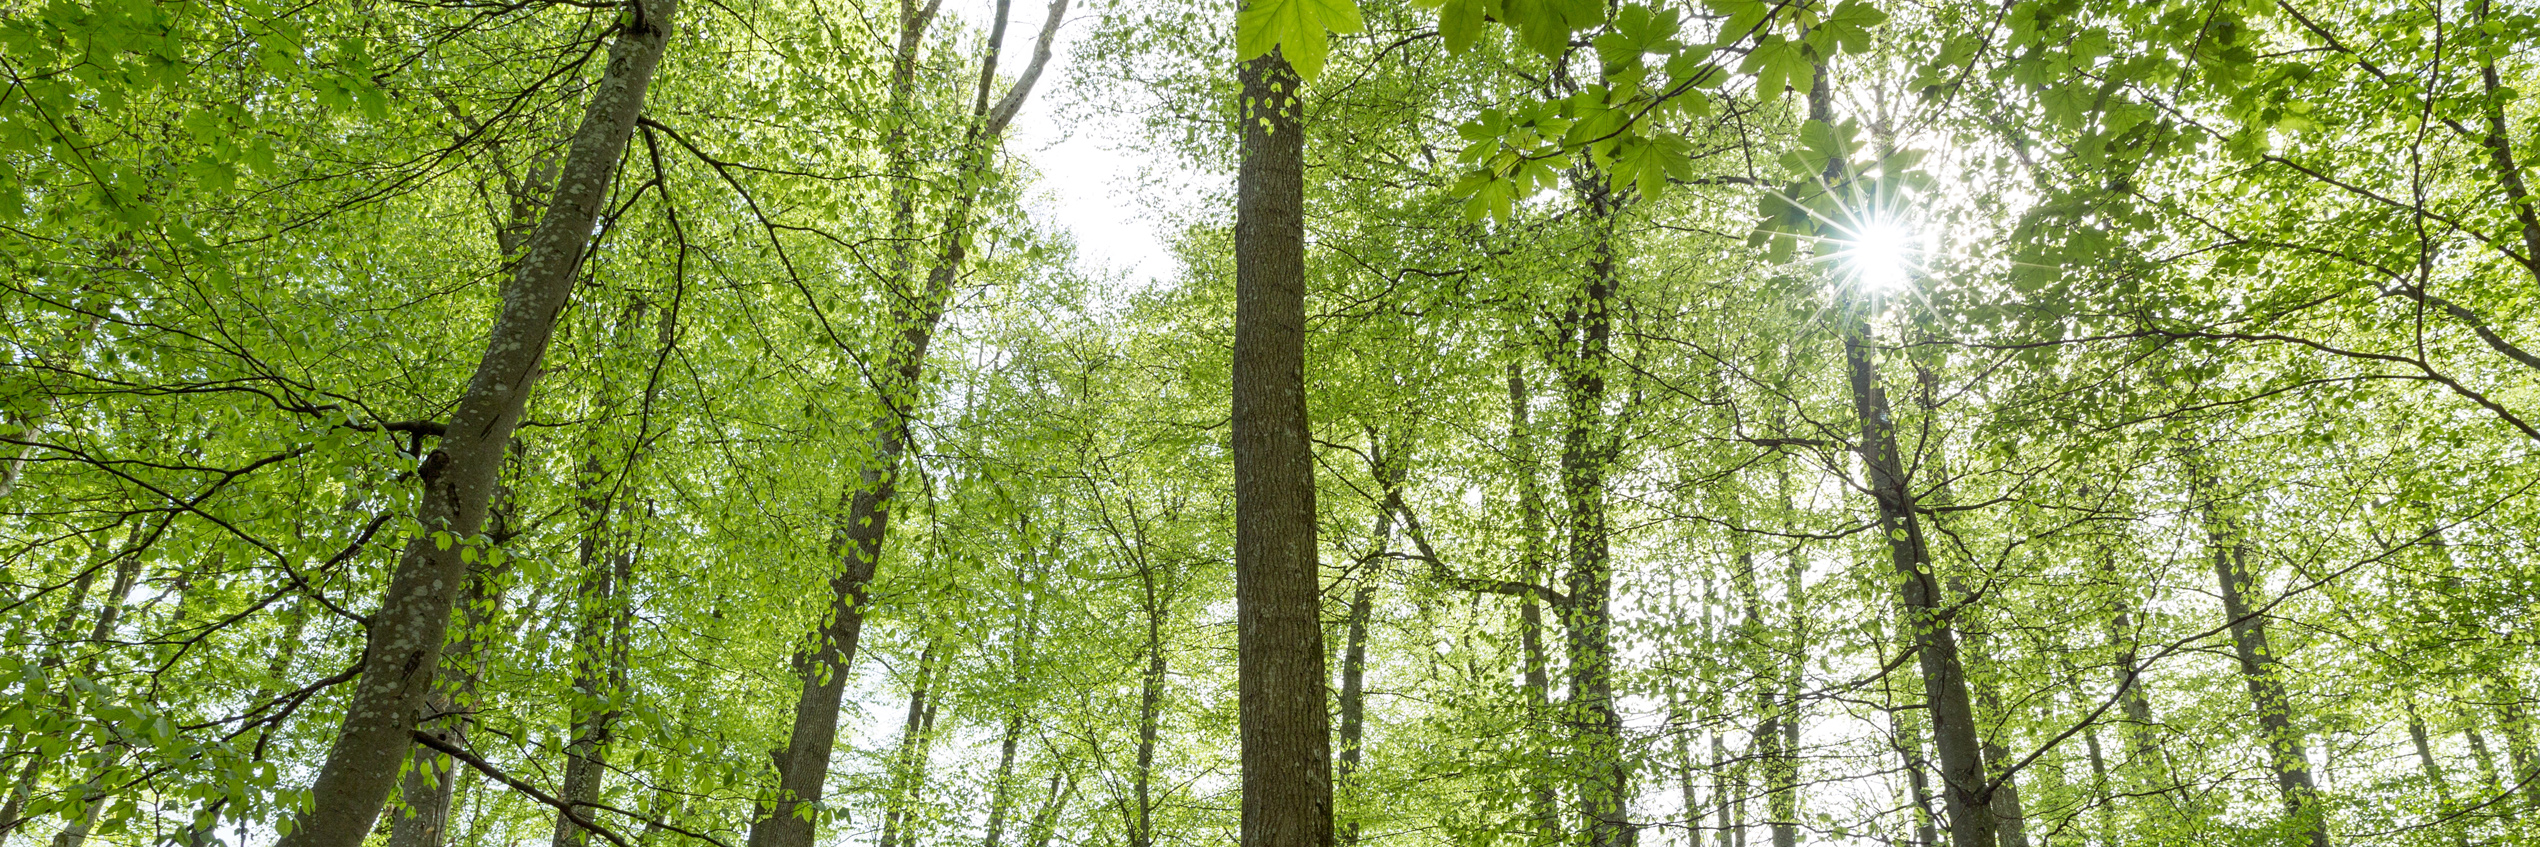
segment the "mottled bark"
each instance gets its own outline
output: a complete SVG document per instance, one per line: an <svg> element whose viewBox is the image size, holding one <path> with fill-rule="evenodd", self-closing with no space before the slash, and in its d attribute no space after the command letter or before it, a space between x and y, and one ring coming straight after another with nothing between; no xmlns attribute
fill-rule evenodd
<svg viewBox="0 0 2540 847"><path fill-rule="evenodd" d="M1521 540L1518 567L1521 582L1539 585L1548 569L1547 507L1538 472L1539 460L1529 409L1532 397L1520 364L1511 362L1507 367L1511 422L1511 455L1519 496ZM1549 719L1553 711L1549 690L1549 670L1540 609L1534 594L1518 594L1523 690L1530 713L1529 729ZM1557 792L1548 772L1538 766L1531 775L1531 812L1539 844L1550 844L1562 841L1562 828L1557 805Z"/></svg>
<svg viewBox="0 0 2540 847"><path fill-rule="evenodd" d="M887 533L890 505L905 448L905 421L913 414L928 349L966 259L970 212L989 149L1021 106L1047 60L1067 1L1054 0L1031 62L997 106L973 112L975 119L956 168L960 189L943 228L942 247L921 288L905 285L908 266L894 258L892 282L903 289L895 300L892 318L898 328L875 385L884 410L866 422L859 466L840 494L846 516L830 540L830 554L840 565L829 583L830 607L797 664L803 678L785 747L775 753L776 791L751 827L748 847L811 847L834 746L847 669L854 657L867 610L867 588L874 577ZM906 92L915 67L915 52L940 0L921 7L904 0L900 60L894 63L894 92ZM996 52L990 49L982 63L981 103L996 67ZM902 194L893 201L913 234L914 201ZM904 135L895 130L894 156L912 157ZM895 190L915 185L905 178Z"/></svg>
<svg viewBox="0 0 2540 847"><path fill-rule="evenodd" d="M558 316L571 297L575 275L670 34L678 0L632 0L568 153L546 213L528 242L474 375L449 422L441 445L421 464L417 519L424 529L404 549L370 625L360 675L334 742L311 789L309 810L295 817L282 847L357 847L368 835L395 784L432 684L452 612L466 580L465 542L483 525L507 445L523 410Z"/></svg>

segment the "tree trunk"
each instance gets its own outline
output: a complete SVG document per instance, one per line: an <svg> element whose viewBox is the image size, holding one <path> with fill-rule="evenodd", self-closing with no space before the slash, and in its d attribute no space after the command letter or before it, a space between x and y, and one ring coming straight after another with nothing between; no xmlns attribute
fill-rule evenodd
<svg viewBox="0 0 2540 847"><path fill-rule="evenodd" d="M1878 525L1899 579L1899 601L1921 669L1953 847L1996 847L1998 827L1973 715L1973 708L1954 630L1940 615L1940 588L1935 579L1912 492L1907 483L1887 401L1869 345L1866 307L1848 302L1839 306L1843 343L1854 410L1862 428L1860 448L1878 510Z"/></svg>
<svg viewBox="0 0 2540 847"><path fill-rule="evenodd" d="M1561 370L1564 415L1560 461L1562 495L1571 516L1563 614L1571 688L1571 707L1578 759L1574 764L1587 831L1586 847L1628 847L1636 835L1629 817L1630 773L1613 686L1611 529L1607 509L1607 475L1615 441L1605 420L1612 317L1619 281L1612 243L1619 203L1597 175L1575 179L1590 214L1591 243L1583 286L1559 320L1562 349L1556 361Z"/></svg>
<svg viewBox="0 0 2540 847"><path fill-rule="evenodd" d="M891 760L887 778L889 787L885 799L886 810L878 841L879 847L904 847L915 842L915 818L928 764L932 722L936 709L933 690L945 658L940 654L940 643L930 640L921 651L918 661L917 675L912 686L900 745Z"/></svg>
<svg viewBox="0 0 2540 847"><path fill-rule="evenodd" d="M1911 808L1909 813L1915 827L1915 846L1928 847L1938 844L1937 818L1933 810L1933 800L1928 779L1929 766L1924 754L1924 743L1917 724L1910 719L1892 716L1894 739L1906 776Z"/></svg>
<svg viewBox="0 0 2540 847"><path fill-rule="evenodd" d="M990 805L982 847L1001 847L1007 818L1012 800L1012 777L1025 717L1022 710L1018 709L1009 715L1001 737L999 761L992 780Z"/></svg>
<svg viewBox="0 0 2540 847"><path fill-rule="evenodd" d="M1154 839L1152 781L1168 664L1163 642L1168 600L1159 589L1154 567L1141 555L1147 622L1144 649L1147 660L1141 680L1139 731L1133 782L1134 813L1128 833L1129 847L1151 847Z"/></svg>
<svg viewBox="0 0 2540 847"><path fill-rule="evenodd" d="M2269 769L2274 772L2287 814L2287 823L2305 833L2310 847L2329 847L2328 827L2324 810L2316 807L2316 789L2300 733L2292 726L2289 700L2281 679L2280 660L2270 647L2263 616L2251 601L2256 587L2245 565L2246 542L2237 536L2237 527L2210 502L2203 506L2214 566L2227 621L2239 667L2254 704Z"/></svg>
<svg viewBox="0 0 2540 847"><path fill-rule="evenodd" d="M294 819L281 847L356 847L367 837L392 791L434 676L453 608L467 576L464 541L482 526L510 437L522 412L557 317L571 297L574 277L669 36L678 0L629 0L627 15L564 163L555 195L522 257L483 356L438 448L422 463L417 517L424 531L407 544L370 626L360 679L346 708L342 726L310 792L311 807Z"/></svg>
<svg viewBox="0 0 2540 847"><path fill-rule="evenodd" d="M985 152L1020 108L1047 60L1067 0L1053 0L1031 63L993 110L974 110L975 121L958 169L963 186L944 232L943 247L921 293L900 298L893 317L900 330L880 373L878 389L885 410L866 423L863 463L841 493L846 519L831 539L830 554L842 564L830 581L830 608L808 651L797 661L804 677L786 746L775 754L776 792L751 827L748 847L811 847L834 746L846 672L855 655L866 611L867 588L874 576L887 531L889 505L904 450L905 422L916 399L927 351L966 258L969 209ZM895 68L895 91L906 89L900 69L912 69L918 38L936 6L921 8L903 0L902 56L909 57ZM995 72L996 52L991 49L983 62L980 103ZM914 214L912 201L897 201L904 217ZM1006 4L1000 2L998 29L1001 33Z"/></svg>
<svg viewBox="0 0 2540 847"><path fill-rule="evenodd" d="M1335 779L1338 790L1346 792L1353 788L1352 778L1361 764L1364 729L1364 678L1368 636L1375 586L1373 569L1363 571L1351 595L1346 617L1338 710L1339 720L1335 766ZM1400 457L1387 452L1371 435L1371 450L1377 458L1375 473L1387 497L1378 508L1367 562L1383 562L1388 555L1394 514L1393 505L1398 500L1403 470ZM1355 815L1336 825L1336 841L1345 847L1357 844L1360 827Z"/></svg>
<svg viewBox="0 0 2540 847"><path fill-rule="evenodd" d="M1029 847L1049 847L1057 831L1057 825L1073 797L1076 787L1072 774L1055 770L1051 775L1049 797L1041 809L1035 814L1031 823L1031 841Z"/></svg>
<svg viewBox="0 0 2540 847"><path fill-rule="evenodd" d="M1507 366L1511 413L1511 453L1518 485L1521 540L1519 570L1522 581L1539 585L1546 571L1547 531L1546 505L1537 471L1539 461L1529 416L1530 393L1520 364L1512 362ZM1530 712L1529 730L1541 725L1552 713L1549 686L1548 659L1542 637L1543 628L1540 609L1533 594L1519 595L1519 629L1523 666L1523 686ZM1539 844L1554 844L1563 841L1555 787L1547 770L1538 766L1532 774L1532 810Z"/></svg>
<svg viewBox="0 0 2540 847"><path fill-rule="evenodd" d="M1236 308L1232 360L1232 435L1236 513L1236 582L1241 752L1241 847L1328 847L1333 841L1331 762L1320 610L1312 462L1304 392L1303 135L1299 77L1277 51L1241 63L1241 148L1235 230Z"/></svg>
<svg viewBox="0 0 2540 847"><path fill-rule="evenodd" d="M2504 735L2513 778L2510 783L2519 787L2525 799L2526 809L2540 814L2540 748L2536 748L2519 689L2500 678L2493 683L2501 719L2498 726Z"/></svg>
<svg viewBox="0 0 2540 847"><path fill-rule="evenodd" d="M2434 755L2426 725L2411 703L2406 705L2409 734L2422 771L2427 779L2429 790L2434 796L2437 818L2447 818L2452 815L2454 804L2446 777ZM2466 827L2456 821L2447 821L2442 825L2450 831L2457 847L2469 847L2469 839Z"/></svg>
<svg viewBox="0 0 2540 847"><path fill-rule="evenodd" d="M576 651L579 666L574 684L575 720L572 740L567 749L564 780L557 797L568 805L559 811L551 843L555 847L583 847L588 841L589 806L600 801L607 749L627 684L629 640L632 621L631 583L634 552L630 549L611 549L596 523L588 531L583 548L585 582L580 593L580 620Z"/></svg>

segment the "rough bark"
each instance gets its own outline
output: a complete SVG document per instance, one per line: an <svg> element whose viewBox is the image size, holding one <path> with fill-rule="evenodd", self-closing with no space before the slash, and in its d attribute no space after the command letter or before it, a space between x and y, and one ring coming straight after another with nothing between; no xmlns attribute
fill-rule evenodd
<svg viewBox="0 0 2540 847"><path fill-rule="evenodd" d="M1333 840L1331 757L1325 686L1327 675L1321 627L1311 446L1304 392L1303 134L1298 75L1276 50L1241 63L1241 144L1235 229L1236 309L1232 358L1232 436L1236 517L1236 579L1242 847L1329 847Z"/></svg>
<svg viewBox="0 0 2540 847"><path fill-rule="evenodd" d="M671 31L677 0L629 0L627 25L621 28L572 143L546 214L528 242L478 367L448 424L441 445L422 464L417 518L424 529L401 554L378 610L371 618L360 678L347 706L340 730L312 788L310 808L294 819L282 847L357 847L370 832L394 786L433 680L454 606L467 579L462 541L482 527L512 430L517 424L558 316L570 298L576 272Z"/></svg>

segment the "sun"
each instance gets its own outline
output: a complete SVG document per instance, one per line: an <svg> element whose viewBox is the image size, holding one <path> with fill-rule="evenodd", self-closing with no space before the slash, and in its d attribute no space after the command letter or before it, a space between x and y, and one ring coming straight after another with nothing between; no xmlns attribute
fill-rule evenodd
<svg viewBox="0 0 2540 847"><path fill-rule="evenodd" d="M1905 288L1910 280L1919 249L1914 233L1904 223L1884 218L1863 221L1848 233L1847 244L1840 256L1861 288L1871 293L1891 293Z"/></svg>

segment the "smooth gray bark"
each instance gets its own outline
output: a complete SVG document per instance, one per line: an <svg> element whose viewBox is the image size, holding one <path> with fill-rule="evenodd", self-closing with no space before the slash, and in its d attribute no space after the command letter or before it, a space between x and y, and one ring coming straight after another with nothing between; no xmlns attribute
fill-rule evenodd
<svg viewBox="0 0 2540 847"><path fill-rule="evenodd" d="M621 27L569 151L546 213L528 243L483 354L438 447L422 464L417 517L425 532L407 543L376 613L371 617L360 677L336 737L311 791L312 806L294 819L281 847L357 847L368 835L393 790L434 678L454 607L466 581L465 542L483 525L512 431L516 428L559 314L571 298L573 281L672 29L678 0L629 0L626 26Z"/></svg>

